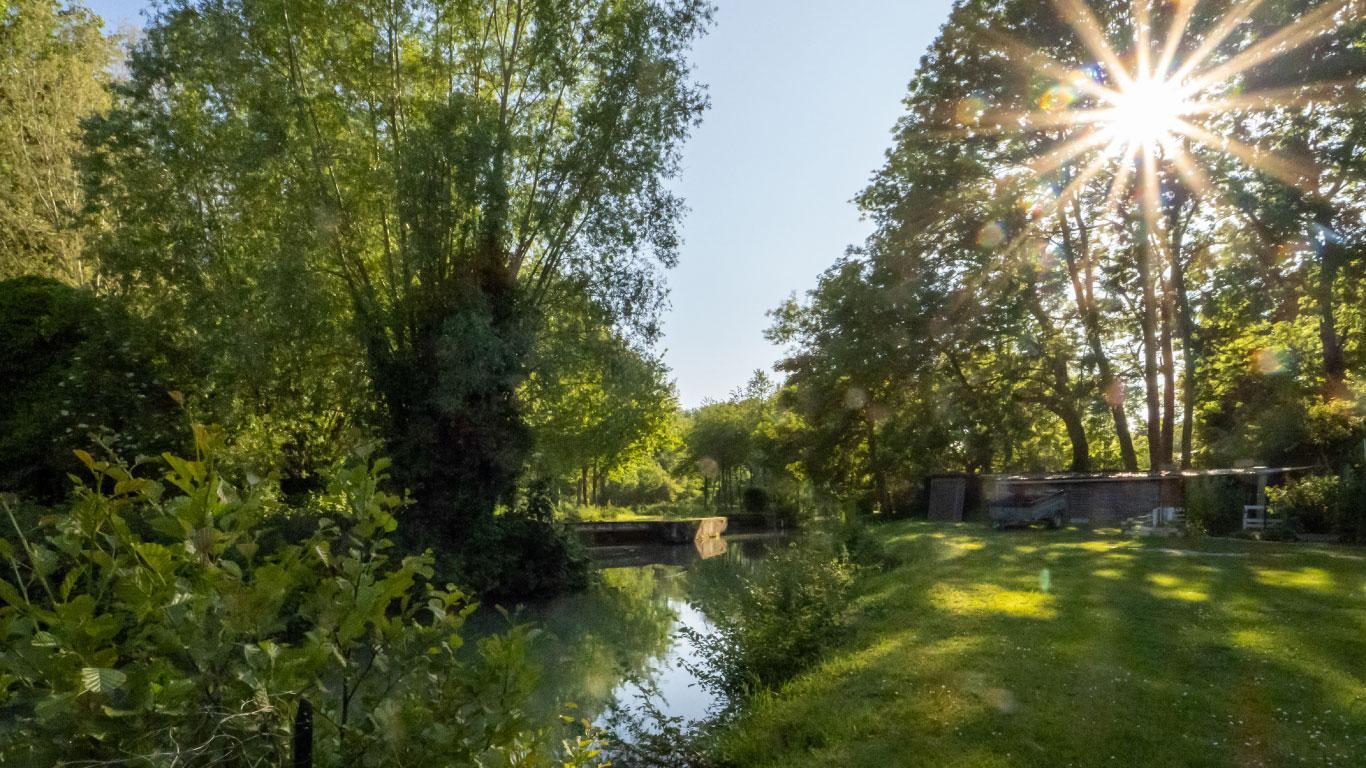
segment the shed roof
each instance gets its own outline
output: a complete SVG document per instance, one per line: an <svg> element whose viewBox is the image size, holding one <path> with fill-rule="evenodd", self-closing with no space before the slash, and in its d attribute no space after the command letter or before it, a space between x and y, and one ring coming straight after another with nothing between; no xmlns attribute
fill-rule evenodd
<svg viewBox="0 0 1366 768"><path fill-rule="evenodd" d="M983 479L1014 483L1046 483L1050 484L1073 483L1120 482L1193 478L1198 477L1247 477L1272 476L1292 472L1300 472L1316 469L1311 464L1302 466L1278 467L1262 466L1161 471L1153 473L1143 472L1102 472L1080 473L1071 472L1051 473L1001 473L981 475Z"/></svg>

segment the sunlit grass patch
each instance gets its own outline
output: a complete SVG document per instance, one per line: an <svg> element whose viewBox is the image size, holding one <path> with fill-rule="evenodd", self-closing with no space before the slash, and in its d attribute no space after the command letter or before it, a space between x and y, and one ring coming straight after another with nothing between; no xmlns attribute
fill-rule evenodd
<svg viewBox="0 0 1366 768"><path fill-rule="evenodd" d="M1320 568L1312 567L1293 570L1283 569L1255 568L1255 576L1258 582L1270 586L1280 586L1322 591L1331 591L1334 587L1334 580L1328 572Z"/></svg>
<svg viewBox="0 0 1366 768"><path fill-rule="evenodd" d="M1271 633L1263 629L1251 628L1246 628L1233 631L1230 639L1235 646L1259 653L1266 653L1277 647L1277 638Z"/></svg>
<svg viewBox="0 0 1366 768"><path fill-rule="evenodd" d="M1148 581L1155 587L1152 591L1156 596L1195 602L1209 600L1209 594L1205 589L1186 580L1170 574L1148 574Z"/></svg>
<svg viewBox="0 0 1366 768"><path fill-rule="evenodd" d="M1040 591L1012 590L989 584L983 584L960 587L939 584L930 591L931 600L935 607L951 613L964 614L997 614L1021 618L1052 619L1058 615L1051 603L1050 596Z"/></svg>
<svg viewBox="0 0 1366 768"><path fill-rule="evenodd" d="M1093 539L1084 541L1062 542L1049 545L1049 549L1054 551L1081 550L1085 552L1110 552L1118 549L1135 546L1129 540L1110 539Z"/></svg>
<svg viewBox="0 0 1366 768"><path fill-rule="evenodd" d="M947 539L945 543L944 559L949 559L985 549L987 545L983 541L964 538Z"/></svg>
<svg viewBox="0 0 1366 768"><path fill-rule="evenodd" d="M899 550L913 556L865 584L870 600L844 647L833 648L822 665L801 676L723 738L723 754L732 764L765 768L849 766L1181 766L1223 768L1246 765L1366 765L1366 562L1291 545L1215 541L1181 544L1181 555L1139 540L1097 537L1083 531L993 531L922 523L899 523L872 530L886 542L918 541Z"/></svg>

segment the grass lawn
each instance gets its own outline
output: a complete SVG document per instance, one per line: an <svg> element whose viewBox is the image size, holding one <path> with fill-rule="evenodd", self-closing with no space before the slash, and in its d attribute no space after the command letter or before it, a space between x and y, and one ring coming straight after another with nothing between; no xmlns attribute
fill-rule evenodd
<svg viewBox="0 0 1366 768"><path fill-rule="evenodd" d="M909 522L873 529L903 564L868 580L856 606L857 618L847 639L819 665L758 705L724 737L723 755L742 766L1120 766L1366 766L1366 550L1323 546L1220 541L1140 540L1081 531L992 531L983 526Z"/></svg>
<svg viewBox="0 0 1366 768"><path fill-rule="evenodd" d="M565 516L565 519L571 522L623 522L656 521L666 519L661 514L637 512L629 508L619 507L600 507L594 506L580 508Z"/></svg>

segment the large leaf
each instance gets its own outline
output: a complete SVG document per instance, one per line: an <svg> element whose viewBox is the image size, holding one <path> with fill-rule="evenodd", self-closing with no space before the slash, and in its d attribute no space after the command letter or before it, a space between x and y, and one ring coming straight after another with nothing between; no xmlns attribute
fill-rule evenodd
<svg viewBox="0 0 1366 768"><path fill-rule="evenodd" d="M82 667L81 674L82 692L100 693L107 694L120 688L126 681L126 675L116 669L101 667Z"/></svg>

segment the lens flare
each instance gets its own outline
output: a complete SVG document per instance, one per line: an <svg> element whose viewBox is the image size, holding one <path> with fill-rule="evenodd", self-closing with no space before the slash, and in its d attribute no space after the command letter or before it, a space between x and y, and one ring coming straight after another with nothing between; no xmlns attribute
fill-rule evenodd
<svg viewBox="0 0 1366 768"><path fill-rule="evenodd" d="M1154 78L1146 78L1133 81L1131 85L1120 90L1112 97L1114 106L1107 128L1115 137L1129 143L1148 145L1155 143L1164 143L1178 131L1182 119L1192 108L1183 96L1183 89L1176 84Z"/></svg>
<svg viewBox="0 0 1366 768"><path fill-rule="evenodd" d="M1150 232L1158 229L1161 168L1174 172L1194 196L1220 198L1196 150L1223 155L1305 193L1314 193L1320 184L1321 170L1315 163L1238 139L1223 129L1211 130L1209 120L1230 113L1248 114L1360 99L1359 82L1301 82L1245 91L1242 76L1251 68L1312 43L1361 13L1365 0L1324 0L1284 27L1241 46L1230 46L1260 1L1234 3L1197 35L1190 28L1201 0L1172 0L1165 12L1155 14L1156 0L1133 0L1128 17L1134 46L1122 54L1109 43L1117 28L1103 24L1085 0L1051 0L1059 14L1088 52L1090 61L1066 63L995 29L979 32L986 46L1020 62L1051 82L1026 112L992 108L975 95L956 105L957 126L942 132L945 137L1008 134L1044 134L1048 140L1026 166L1037 178L1061 177L1060 192L1051 203L1028 217L1035 222L1053 215L1095 179L1108 180L1107 210L1113 211L1138 201ZM978 237L978 245L996 247L997 231L989 223ZM1010 250L1024 246L1025 230L1005 247ZM1157 22L1163 15L1169 19L1164 29Z"/></svg>

